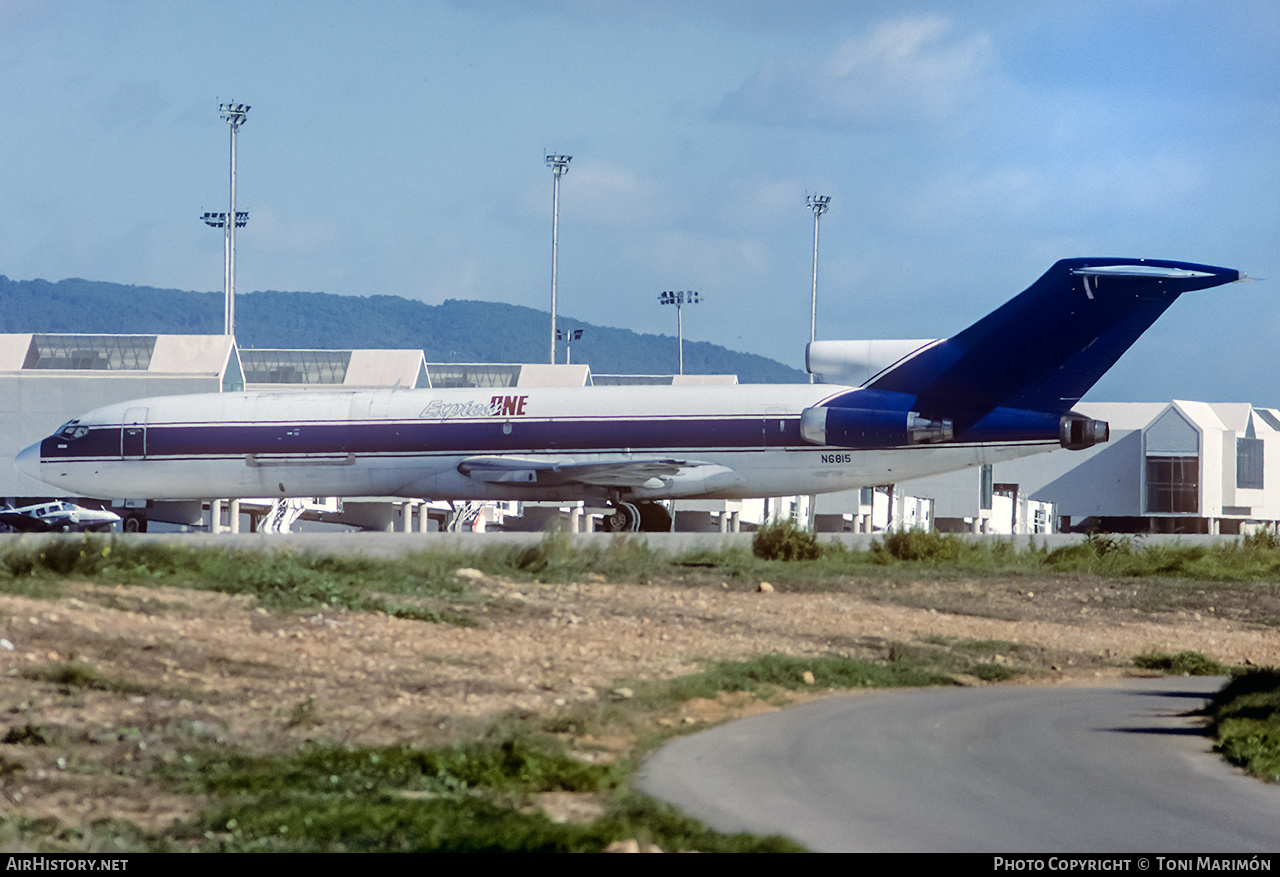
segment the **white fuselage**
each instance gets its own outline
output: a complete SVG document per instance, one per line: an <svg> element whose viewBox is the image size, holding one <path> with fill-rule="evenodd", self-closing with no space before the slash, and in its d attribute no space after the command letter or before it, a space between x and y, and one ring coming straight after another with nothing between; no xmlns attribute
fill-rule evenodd
<svg viewBox="0 0 1280 877"><path fill-rule="evenodd" d="M800 412L852 388L818 384L684 387L517 388L208 394L151 398L98 408L18 456L17 465L27 474L85 497L177 499L308 496L401 496L445 500L525 499L530 500L700 497L729 499L828 492L900 481L1055 449L1053 442L956 443L859 450L810 444L800 437ZM460 464L473 461L521 461L564 476L531 483L478 478L460 471ZM628 466L642 461L663 461L681 466L678 476L628 481Z"/></svg>

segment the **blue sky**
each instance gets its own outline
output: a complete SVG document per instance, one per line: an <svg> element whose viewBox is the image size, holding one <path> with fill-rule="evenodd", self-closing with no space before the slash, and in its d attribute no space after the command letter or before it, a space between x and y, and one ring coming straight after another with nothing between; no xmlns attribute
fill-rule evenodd
<svg viewBox="0 0 1280 877"><path fill-rule="evenodd" d="M832 196L822 224L818 337L937 337L952 334L1031 283L1058 258L1095 255L1170 258L1234 267L1267 279L1185 296L1088 397L1099 400L1198 399L1280 405L1280 135L1280 3L1137 0L1047 2L859 2L731 0L619 2L299 2L0 0L0 272L16 279L77 277L182 289L222 289L222 236L197 220L203 210L226 210L228 127L217 115L219 100L252 105L239 139L239 204L252 218L238 237L238 288L398 295L431 303L463 297L549 307L552 178L545 152L574 156L561 190L559 313L591 322L673 335L676 315L656 300L661 289L699 289L704 300L685 316L685 335L801 365L808 333L813 223L806 194Z"/></svg>

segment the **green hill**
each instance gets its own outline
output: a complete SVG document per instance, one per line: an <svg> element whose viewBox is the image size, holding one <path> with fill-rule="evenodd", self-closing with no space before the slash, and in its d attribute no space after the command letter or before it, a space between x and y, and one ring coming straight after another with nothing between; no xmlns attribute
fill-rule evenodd
<svg viewBox="0 0 1280 877"><path fill-rule="evenodd" d="M448 300L437 306L393 296L341 296L323 293L264 291L237 295L237 340L243 348L421 348L433 362L541 362L546 361L548 314L535 309L496 302ZM147 334L213 334L222 330L223 295L74 279L15 281L0 274L0 332ZM595 373L665 374L676 370L678 344L673 336L642 334L623 329L595 326L560 315L558 327L585 330L583 339L573 345L573 361L589 364ZM712 343L684 342L686 374L736 374L743 383L789 383L806 381L805 373L764 357L732 351Z"/></svg>

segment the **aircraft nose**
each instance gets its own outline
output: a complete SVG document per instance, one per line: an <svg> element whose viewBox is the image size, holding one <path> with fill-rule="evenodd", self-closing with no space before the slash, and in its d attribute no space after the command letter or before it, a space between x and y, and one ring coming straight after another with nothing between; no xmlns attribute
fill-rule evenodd
<svg viewBox="0 0 1280 877"><path fill-rule="evenodd" d="M14 459L14 465L17 470L24 475L38 481L40 480L40 444L36 443L26 448L17 454Z"/></svg>

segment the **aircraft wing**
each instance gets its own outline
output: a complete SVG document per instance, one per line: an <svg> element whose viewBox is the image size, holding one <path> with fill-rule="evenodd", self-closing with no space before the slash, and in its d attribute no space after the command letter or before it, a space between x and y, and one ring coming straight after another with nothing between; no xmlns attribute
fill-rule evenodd
<svg viewBox="0 0 1280 877"><path fill-rule="evenodd" d="M505 455L485 455L467 458L458 465L459 472L475 480L493 483L539 485L573 484L630 489L638 496L643 496L646 490L663 491L665 496L673 490L687 496L704 493L739 482L740 476L728 467L701 461L666 457L636 458L631 456L582 460L571 457L528 457Z"/></svg>
<svg viewBox="0 0 1280 877"><path fill-rule="evenodd" d="M50 525L41 519L18 512L10 511L0 512L0 523L8 526L19 532L43 532L51 529Z"/></svg>

